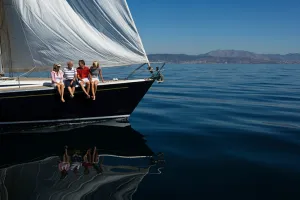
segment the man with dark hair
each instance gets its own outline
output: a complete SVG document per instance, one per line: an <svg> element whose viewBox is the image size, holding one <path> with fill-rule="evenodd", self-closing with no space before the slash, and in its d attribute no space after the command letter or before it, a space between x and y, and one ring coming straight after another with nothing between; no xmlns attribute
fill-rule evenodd
<svg viewBox="0 0 300 200"><path fill-rule="evenodd" d="M86 66L85 65L85 61L83 60L79 60L79 67L77 69L77 77L79 81L79 83L82 89L87 96L87 98L90 98L89 92L90 90L90 84L89 75L90 71L88 67ZM87 87L87 90L85 90L85 83Z"/></svg>

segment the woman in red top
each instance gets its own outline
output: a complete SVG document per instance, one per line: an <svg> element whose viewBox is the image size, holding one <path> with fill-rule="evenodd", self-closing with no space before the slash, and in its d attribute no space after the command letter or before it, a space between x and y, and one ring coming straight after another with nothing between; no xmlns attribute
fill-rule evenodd
<svg viewBox="0 0 300 200"><path fill-rule="evenodd" d="M57 89L60 95L62 103L63 102L65 102L64 97L64 88L63 77L63 73L60 69L61 64L54 64L53 67L53 71L51 73L52 85L55 87L57 87Z"/></svg>

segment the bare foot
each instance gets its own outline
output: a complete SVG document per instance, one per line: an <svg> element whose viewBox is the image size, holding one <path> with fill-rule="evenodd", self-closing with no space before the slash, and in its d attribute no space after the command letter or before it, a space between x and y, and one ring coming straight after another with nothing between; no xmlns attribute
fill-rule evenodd
<svg viewBox="0 0 300 200"><path fill-rule="evenodd" d="M63 99L60 100L63 102L65 102L65 100Z"/></svg>
<svg viewBox="0 0 300 200"><path fill-rule="evenodd" d="M96 96L91 97L93 98L94 101L96 98Z"/></svg>
<svg viewBox="0 0 300 200"><path fill-rule="evenodd" d="M88 93L86 98L89 99L90 98L90 94L89 96Z"/></svg>

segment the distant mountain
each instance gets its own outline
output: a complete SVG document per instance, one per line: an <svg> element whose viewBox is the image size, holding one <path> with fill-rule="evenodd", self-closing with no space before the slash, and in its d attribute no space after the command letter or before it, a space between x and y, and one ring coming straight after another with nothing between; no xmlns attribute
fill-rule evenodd
<svg viewBox="0 0 300 200"><path fill-rule="evenodd" d="M252 64L284 64L282 63L291 64L300 64L300 53L292 53L284 55L276 54L257 54L252 52L240 50L216 50L203 54L197 55L175 54L152 54L148 55L150 62L157 62L180 63L188 63L192 64L205 63L231 63Z"/></svg>
<svg viewBox="0 0 300 200"><path fill-rule="evenodd" d="M216 50L214 51L208 52L206 55L214 57L221 57L236 58L238 57L257 58L257 54L251 52L239 50L240 51L234 50Z"/></svg>

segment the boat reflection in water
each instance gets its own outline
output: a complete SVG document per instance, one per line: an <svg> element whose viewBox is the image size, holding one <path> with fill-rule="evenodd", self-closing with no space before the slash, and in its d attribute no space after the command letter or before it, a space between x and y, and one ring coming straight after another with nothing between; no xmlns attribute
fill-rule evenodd
<svg viewBox="0 0 300 200"><path fill-rule="evenodd" d="M154 154L147 145L142 135L129 126L123 127L110 127L94 125L63 131L51 132L40 134L33 132L4 134L0 135L0 151L6 153L1 153L0 166L0 200L13 199L82 199L131 199L144 177L153 173L159 173L164 164L163 153Z"/></svg>

